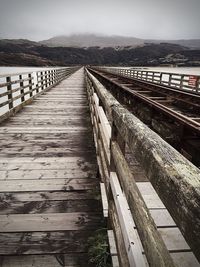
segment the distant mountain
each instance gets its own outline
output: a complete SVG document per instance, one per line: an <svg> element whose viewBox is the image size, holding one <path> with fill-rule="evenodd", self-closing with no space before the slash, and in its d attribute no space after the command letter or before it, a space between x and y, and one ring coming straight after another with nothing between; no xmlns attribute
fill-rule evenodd
<svg viewBox="0 0 200 267"><path fill-rule="evenodd" d="M92 34L79 34L81 35L59 36L55 37L39 42L40 44L45 45L51 47L101 47L99 48L107 47L124 47L129 46L133 48L138 46L142 46L146 43L156 43L154 44L167 43L176 44L187 47L191 49L200 49L200 39L182 40L163 40L145 39L141 39L133 37L113 36L103 36Z"/></svg>
<svg viewBox="0 0 200 267"><path fill-rule="evenodd" d="M183 64L188 66L195 65L200 65L200 50L191 50L180 45L164 43L158 44L151 43L137 46L137 47L130 46L118 47L63 47L51 47L26 40L4 40L0 40L0 66L53 66L57 65L61 66L74 65L110 65L149 66L157 66L161 64Z"/></svg>
<svg viewBox="0 0 200 267"><path fill-rule="evenodd" d="M144 40L132 37L112 36L102 36L91 34L79 34L81 35L60 36L54 37L47 40L41 41L40 44L46 45L52 47L59 47L57 46L64 47L115 47L122 47L129 46L134 47L139 46L144 44Z"/></svg>
<svg viewBox="0 0 200 267"><path fill-rule="evenodd" d="M182 46L187 47L191 49L200 49L200 39L182 39L178 40L145 40L145 42L159 43L158 44L165 42L173 44L177 44Z"/></svg>
<svg viewBox="0 0 200 267"><path fill-rule="evenodd" d="M37 42L28 40L29 39L0 39L1 44L9 45L9 44L13 45L28 46L36 46L41 45Z"/></svg>

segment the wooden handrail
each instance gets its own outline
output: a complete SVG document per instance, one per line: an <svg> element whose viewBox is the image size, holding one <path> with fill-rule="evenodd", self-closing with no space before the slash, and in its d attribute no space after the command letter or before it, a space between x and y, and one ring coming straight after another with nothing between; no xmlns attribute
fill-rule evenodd
<svg viewBox="0 0 200 267"><path fill-rule="evenodd" d="M147 70L136 69L130 68L131 69L121 68L103 67L99 67L97 68L107 72L134 79L142 80L143 81L155 83L163 85L182 90L186 90L186 91L190 90L195 91L198 93L200 92L200 75L185 74L181 73L162 72ZM190 78L190 77L194 76L196 80L196 81L193 86L189 84Z"/></svg>
<svg viewBox="0 0 200 267"><path fill-rule="evenodd" d="M46 70L31 72L16 73L8 75L1 75L0 88L0 122L7 118L11 115L15 113L19 110L26 104L33 100L37 95L42 93L43 91L51 88L64 79L69 75L78 69L77 67L73 67L69 68L57 68L53 70ZM14 101L19 100L16 102Z"/></svg>
<svg viewBox="0 0 200 267"><path fill-rule="evenodd" d="M152 218L147 209L145 203L138 190L124 156L123 151L126 144L137 158L158 194L170 213L198 259L200 260L199 248L200 246L200 194L199 190L200 186L200 170L193 165L186 159L126 109L122 107L119 103L91 73L87 69L87 87L90 103L91 114L97 147L98 155L100 166L100 172L104 180L108 197L108 202L113 205L113 191L110 182L110 173L114 172L118 178L129 205L131 213L139 232L146 256L150 266L175 266L163 241L157 230ZM117 212L116 208L110 207L109 215L115 220L112 224L116 228L116 219L118 216L118 224L120 224L118 213L113 215L112 212ZM131 264L128 255L124 255L119 251L121 266L127 266L127 260ZM118 230L115 229L116 240L120 241L120 235L124 238L125 248L127 241L123 233L120 234ZM104 129L109 122L112 129L112 135L107 134ZM99 110L103 110L105 115L102 119L99 114ZM110 146L106 145L106 138L110 138ZM110 160L105 159L110 156ZM126 261L126 265L122 264Z"/></svg>

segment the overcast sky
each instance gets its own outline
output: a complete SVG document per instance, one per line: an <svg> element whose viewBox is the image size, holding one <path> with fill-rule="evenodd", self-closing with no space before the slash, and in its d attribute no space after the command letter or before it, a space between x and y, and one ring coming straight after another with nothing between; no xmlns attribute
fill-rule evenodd
<svg viewBox="0 0 200 267"><path fill-rule="evenodd" d="M200 38L200 0L97 0L6 0L0 0L0 38L27 38L33 40L42 40L59 35L67 35L75 33L93 33L107 35L116 35L131 36L140 38L169 39L181 39Z"/></svg>

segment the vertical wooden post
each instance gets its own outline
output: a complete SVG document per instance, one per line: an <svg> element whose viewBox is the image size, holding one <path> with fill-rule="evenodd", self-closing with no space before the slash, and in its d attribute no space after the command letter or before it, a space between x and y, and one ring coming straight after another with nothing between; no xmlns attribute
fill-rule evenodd
<svg viewBox="0 0 200 267"><path fill-rule="evenodd" d="M56 70L54 70L53 79L53 83L56 83Z"/></svg>
<svg viewBox="0 0 200 267"><path fill-rule="evenodd" d="M25 101L24 90L24 83L22 79L22 75L19 75L20 83L20 89L21 87L20 91L21 97L21 102L24 102Z"/></svg>
<svg viewBox="0 0 200 267"><path fill-rule="evenodd" d="M40 72L40 78L41 86L41 90L45 89L44 88L43 76L43 72Z"/></svg>
<svg viewBox="0 0 200 267"><path fill-rule="evenodd" d="M33 75L29 74L28 73L29 83L30 97L34 96L33 95L32 88L32 76Z"/></svg>
<svg viewBox="0 0 200 267"><path fill-rule="evenodd" d="M197 93L198 92L199 92L200 81L200 77L198 77L196 83L196 89L195 87Z"/></svg>
<svg viewBox="0 0 200 267"><path fill-rule="evenodd" d="M160 81L159 81L161 85L162 83L163 73L161 73L160 76Z"/></svg>
<svg viewBox="0 0 200 267"><path fill-rule="evenodd" d="M36 90L36 94L39 93L39 85L38 76L38 72L36 72L37 79Z"/></svg>
<svg viewBox="0 0 200 267"><path fill-rule="evenodd" d="M111 136L110 146L113 141L117 142L120 148L123 155L125 155L126 150L125 149L126 145L124 140L119 133L114 123L112 123L112 127ZM115 166L114 166L112 153L111 152L110 164L110 172L114 172L115 170ZM111 149L109 150L111 151Z"/></svg>
<svg viewBox="0 0 200 267"><path fill-rule="evenodd" d="M180 89L183 89L183 85L184 75L181 75L180 82Z"/></svg>
<svg viewBox="0 0 200 267"><path fill-rule="evenodd" d="M54 81L54 70L51 70L51 85L53 85Z"/></svg>
<svg viewBox="0 0 200 267"><path fill-rule="evenodd" d="M169 78L168 85L171 86L172 76L172 74L169 74Z"/></svg>
<svg viewBox="0 0 200 267"><path fill-rule="evenodd" d="M55 77L54 75L55 79L55 83L57 83L57 70L55 70Z"/></svg>
<svg viewBox="0 0 200 267"><path fill-rule="evenodd" d="M49 87L48 86L48 78L47 71L45 71L45 88Z"/></svg>
<svg viewBox="0 0 200 267"><path fill-rule="evenodd" d="M153 72L152 77L152 82L154 82L155 76L155 72Z"/></svg>
<svg viewBox="0 0 200 267"><path fill-rule="evenodd" d="M48 72L48 88L51 84L51 73L49 69Z"/></svg>
<svg viewBox="0 0 200 267"><path fill-rule="evenodd" d="M8 95L8 100L10 101L8 105L10 110L11 109L13 108L12 93L12 92L11 77L9 76L10 77L6 77L6 82L8 83L7 87Z"/></svg>

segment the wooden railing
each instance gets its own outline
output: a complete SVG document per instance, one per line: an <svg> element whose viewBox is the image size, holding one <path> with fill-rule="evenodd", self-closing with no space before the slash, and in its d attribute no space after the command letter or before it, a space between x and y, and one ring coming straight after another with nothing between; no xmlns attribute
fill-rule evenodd
<svg viewBox="0 0 200 267"><path fill-rule="evenodd" d="M60 82L77 69L76 66L72 68L59 68L47 70L43 70L34 72L29 72L19 73L4 75L0 75L0 121L1 121L13 114L23 107L26 104L31 101L34 97L50 88Z"/></svg>
<svg viewBox="0 0 200 267"><path fill-rule="evenodd" d="M131 266L141 267L146 266L144 253L150 266L160 267L165 266L171 267L175 266L163 240L159 233L148 209L134 179L133 175L125 156L127 147L141 165L154 188L172 216L174 220L199 260L200 260L200 200L200 170L193 165L186 159L121 105L90 72L86 69L86 82L89 101L99 168L100 173L104 183L107 195L108 211L110 224L114 230L120 265L124 267ZM142 248L138 239L142 240ZM137 236L136 227L139 234Z"/></svg>
<svg viewBox="0 0 200 267"><path fill-rule="evenodd" d="M182 74L174 73L162 72L147 70L136 69L126 68L114 68L100 67L102 70L115 74L125 77L141 80L143 81L150 82L162 85L169 86L169 87L184 90L189 90L195 91L200 94L200 76L196 75Z"/></svg>

